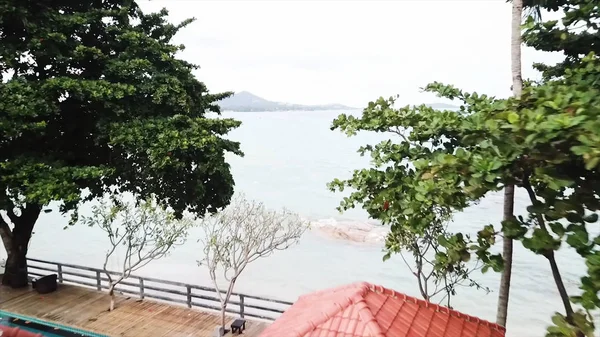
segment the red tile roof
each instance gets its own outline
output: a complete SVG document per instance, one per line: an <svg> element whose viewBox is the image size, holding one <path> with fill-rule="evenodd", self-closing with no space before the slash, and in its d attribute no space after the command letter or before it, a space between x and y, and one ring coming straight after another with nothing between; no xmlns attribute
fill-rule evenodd
<svg viewBox="0 0 600 337"><path fill-rule="evenodd" d="M504 337L505 329L498 325L452 310L381 287L364 282L360 282L340 287L321 291L302 296L278 319L263 332L259 337L423 337Z"/></svg>

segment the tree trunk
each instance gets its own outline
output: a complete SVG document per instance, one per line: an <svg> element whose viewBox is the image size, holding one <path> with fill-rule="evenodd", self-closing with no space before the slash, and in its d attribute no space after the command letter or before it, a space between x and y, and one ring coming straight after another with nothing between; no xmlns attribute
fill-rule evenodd
<svg viewBox="0 0 600 337"><path fill-rule="evenodd" d="M34 225L38 218L41 211L41 206L28 204L22 211L21 216L15 218L13 223L14 227L9 240L3 237L3 241L5 245L8 243L10 247L5 247L7 252L7 257L4 275L2 279L2 284L10 286L14 288L20 288L28 286L27 255L28 247Z"/></svg>
<svg viewBox="0 0 600 337"><path fill-rule="evenodd" d="M497 314L496 323L506 328L509 299L510 285L511 281L512 267L513 243L513 239L505 237L503 240L503 250L504 268L502 272L498 297ZM513 217L514 199L514 186L510 185L505 187L504 196L503 220L508 220Z"/></svg>
<svg viewBox="0 0 600 337"><path fill-rule="evenodd" d="M225 330L225 324L226 316L225 318L226 312L227 303L225 303L222 305L221 312L221 325L223 329L224 332Z"/></svg>
<svg viewBox="0 0 600 337"><path fill-rule="evenodd" d="M542 255L547 258L551 267L552 274L560 296L564 306L566 314L566 321L573 326L575 326L574 316L574 312L570 302L570 299L565 287L555 259L554 250L549 250ZM539 201L529 181L529 177L525 177L523 181L523 186L527 191L532 205L537 205ZM541 229L549 235L544 219L544 215L538 214L537 218L540 229ZM578 327L575 331L575 337L584 337L584 333Z"/></svg>
<svg viewBox="0 0 600 337"><path fill-rule="evenodd" d="M511 44L511 61L512 83L513 97L520 97L522 93L521 54L521 46L522 42L521 33L521 27L523 8L523 0L513 0L512 5ZM502 326L506 327L512 269L513 245L513 239L505 237L503 241L503 250L504 268L502 274L499 290L496 323ZM504 193L503 218L504 221L514 218L514 186L506 186Z"/></svg>
<svg viewBox="0 0 600 337"><path fill-rule="evenodd" d="M230 283L223 302L221 311L222 325L222 326L225 332L226 331L225 326L225 322L226 308L232 294L235 283L237 279L237 276L235 276L230 280ZM236 275L239 275L239 273L236 273Z"/></svg>
<svg viewBox="0 0 600 337"><path fill-rule="evenodd" d="M520 97L522 93L523 82L522 78L521 51L522 38L521 35L521 29L523 10L523 0L513 0L512 5L513 6L512 11L511 46L511 61L512 83L513 97Z"/></svg>
<svg viewBox="0 0 600 337"><path fill-rule="evenodd" d="M109 290L110 302L109 311L113 311L114 309L115 304L115 300L114 289L115 285L111 283L110 288L109 286Z"/></svg>
<svg viewBox="0 0 600 337"><path fill-rule="evenodd" d="M546 256L550 264L553 277L558 290L565 309L567 321L571 324L574 324L573 316L574 312L571 305L570 300L565 287L555 259L554 252L550 251Z"/></svg>

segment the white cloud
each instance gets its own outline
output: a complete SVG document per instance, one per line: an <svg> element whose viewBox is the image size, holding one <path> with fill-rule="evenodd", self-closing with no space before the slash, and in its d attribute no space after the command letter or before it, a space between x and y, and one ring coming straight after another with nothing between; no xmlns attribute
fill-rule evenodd
<svg viewBox="0 0 600 337"><path fill-rule="evenodd" d="M361 107L367 102L381 96L400 94L402 102L413 103L436 101L432 97L419 93L419 88L434 80L454 84L464 89L499 96L510 95L510 25L511 5L503 0L483 0L309 1L254 1L155 0L139 2L145 11L156 11L163 7L169 9L172 22L195 16L198 20L180 32L176 37L177 42L185 44L187 48L182 57L201 66L198 76L213 91L236 91L247 90L272 100L311 104L336 102ZM531 69L531 62L557 59L545 54L526 49L524 53L524 76L529 77L536 75Z"/></svg>

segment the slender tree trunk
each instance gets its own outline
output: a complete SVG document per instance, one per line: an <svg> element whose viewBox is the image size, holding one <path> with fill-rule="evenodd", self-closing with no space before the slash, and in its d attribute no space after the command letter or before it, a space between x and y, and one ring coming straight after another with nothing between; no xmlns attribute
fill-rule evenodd
<svg viewBox="0 0 600 337"><path fill-rule="evenodd" d="M223 329L224 332L225 330L226 310L227 304L226 302L222 304L221 313L221 326Z"/></svg>
<svg viewBox="0 0 600 337"><path fill-rule="evenodd" d="M566 315L566 321L570 324L574 326L574 312L570 302L569 296L567 292L556 262L555 255L553 249L548 251L542 255L548 259L556 286L564 306ZM532 205L537 205L539 201L530 183L529 177L525 177L523 181L523 186L527 191ZM543 215L539 214L538 213L537 218L539 226L544 232L549 233L545 223ZM584 337L584 333L578 329L574 332L576 337Z"/></svg>
<svg viewBox="0 0 600 337"><path fill-rule="evenodd" d="M574 311L573 311L568 294L565 287L555 259L554 251L550 251L546 256L550 264L553 277L558 290L565 309L567 321L571 324L574 324L573 317Z"/></svg>
<svg viewBox="0 0 600 337"><path fill-rule="evenodd" d="M522 42L521 33L521 26L523 10L523 0L513 0L512 5L511 44L511 58L512 88L514 97L520 97L522 93L522 88L523 84L521 70L521 46ZM502 274L499 290L496 322L500 325L506 327L508 310L510 288L512 269L513 247L513 239L505 237L503 241L503 248L504 268ZM503 220L511 220L514 216L514 186L510 185L505 187L504 196Z"/></svg>
<svg viewBox="0 0 600 337"><path fill-rule="evenodd" d="M511 38L511 61L512 83L513 87L512 89L514 97L520 97L522 93L523 82L522 78L521 51L522 39L521 34L522 32L521 27L523 11L523 0L513 0L512 5L513 6L512 13Z"/></svg>
<svg viewBox="0 0 600 337"><path fill-rule="evenodd" d="M21 215L13 218L13 229L11 234L7 236L4 230L2 236L8 256L7 257L4 275L2 279L2 284L10 286L14 288L20 288L28 286L27 257L28 247L33 228L38 218L41 211L41 206L29 204L22 211Z"/></svg>
<svg viewBox="0 0 600 337"><path fill-rule="evenodd" d="M237 277L238 276L236 276L231 279L229 286L222 304L221 312L222 324L223 329L225 332L225 326L226 316L225 318L226 312L226 308L232 294Z"/></svg>
<svg viewBox="0 0 600 337"><path fill-rule="evenodd" d="M110 298L109 311L109 312L114 310L115 301L114 296L114 292L117 282L114 281L111 275L107 270L108 259L110 255L111 254L107 254L105 258L105 261L103 266L103 270L108 280L108 293ZM113 245L113 252L115 248ZM102 281L99 282L102 283Z"/></svg>
<svg viewBox="0 0 600 337"><path fill-rule="evenodd" d="M115 306L115 297L114 292L115 284L114 284L111 282L110 281L109 290L110 302L109 311L113 311Z"/></svg>
<svg viewBox="0 0 600 337"><path fill-rule="evenodd" d="M497 316L496 323L506 328L508 310L510 287L511 282L513 249L513 239L504 236L503 243L503 250L504 268L502 272L498 296ZM504 193L504 208L503 220L508 220L513 217L514 195L514 186L506 186Z"/></svg>
<svg viewBox="0 0 600 337"><path fill-rule="evenodd" d="M575 322L573 318L574 311L571 305L571 300L568 293L557 265L553 249L543 254L550 264L550 268L552 271L552 276L561 299L565 308L566 319L568 324L575 325ZM523 186L526 190L532 205L538 204L539 202L528 177L523 178ZM543 215L539 214L537 216L538 223L540 227L544 232L548 233L548 229L546 226ZM577 329L575 333L575 337L584 337L583 331Z"/></svg>

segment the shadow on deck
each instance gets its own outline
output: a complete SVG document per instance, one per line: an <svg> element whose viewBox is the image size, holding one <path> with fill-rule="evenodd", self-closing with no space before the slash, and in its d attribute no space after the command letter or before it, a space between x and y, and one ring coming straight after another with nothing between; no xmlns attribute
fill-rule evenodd
<svg viewBox="0 0 600 337"><path fill-rule="evenodd" d="M149 300L141 300L117 295L115 309L112 313L108 311L109 299L107 293L72 285L60 284L58 290L53 293L41 295L29 288L15 290L7 287L0 286L0 310L37 318L66 326L70 326L111 336L129 336L133 337L148 336L160 336L181 337L186 336L211 337L216 327L220 325L220 319L218 314L196 310ZM257 337L267 327L269 323L248 320L242 336L251 337ZM227 327L233 321L234 317L227 317Z"/></svg>

